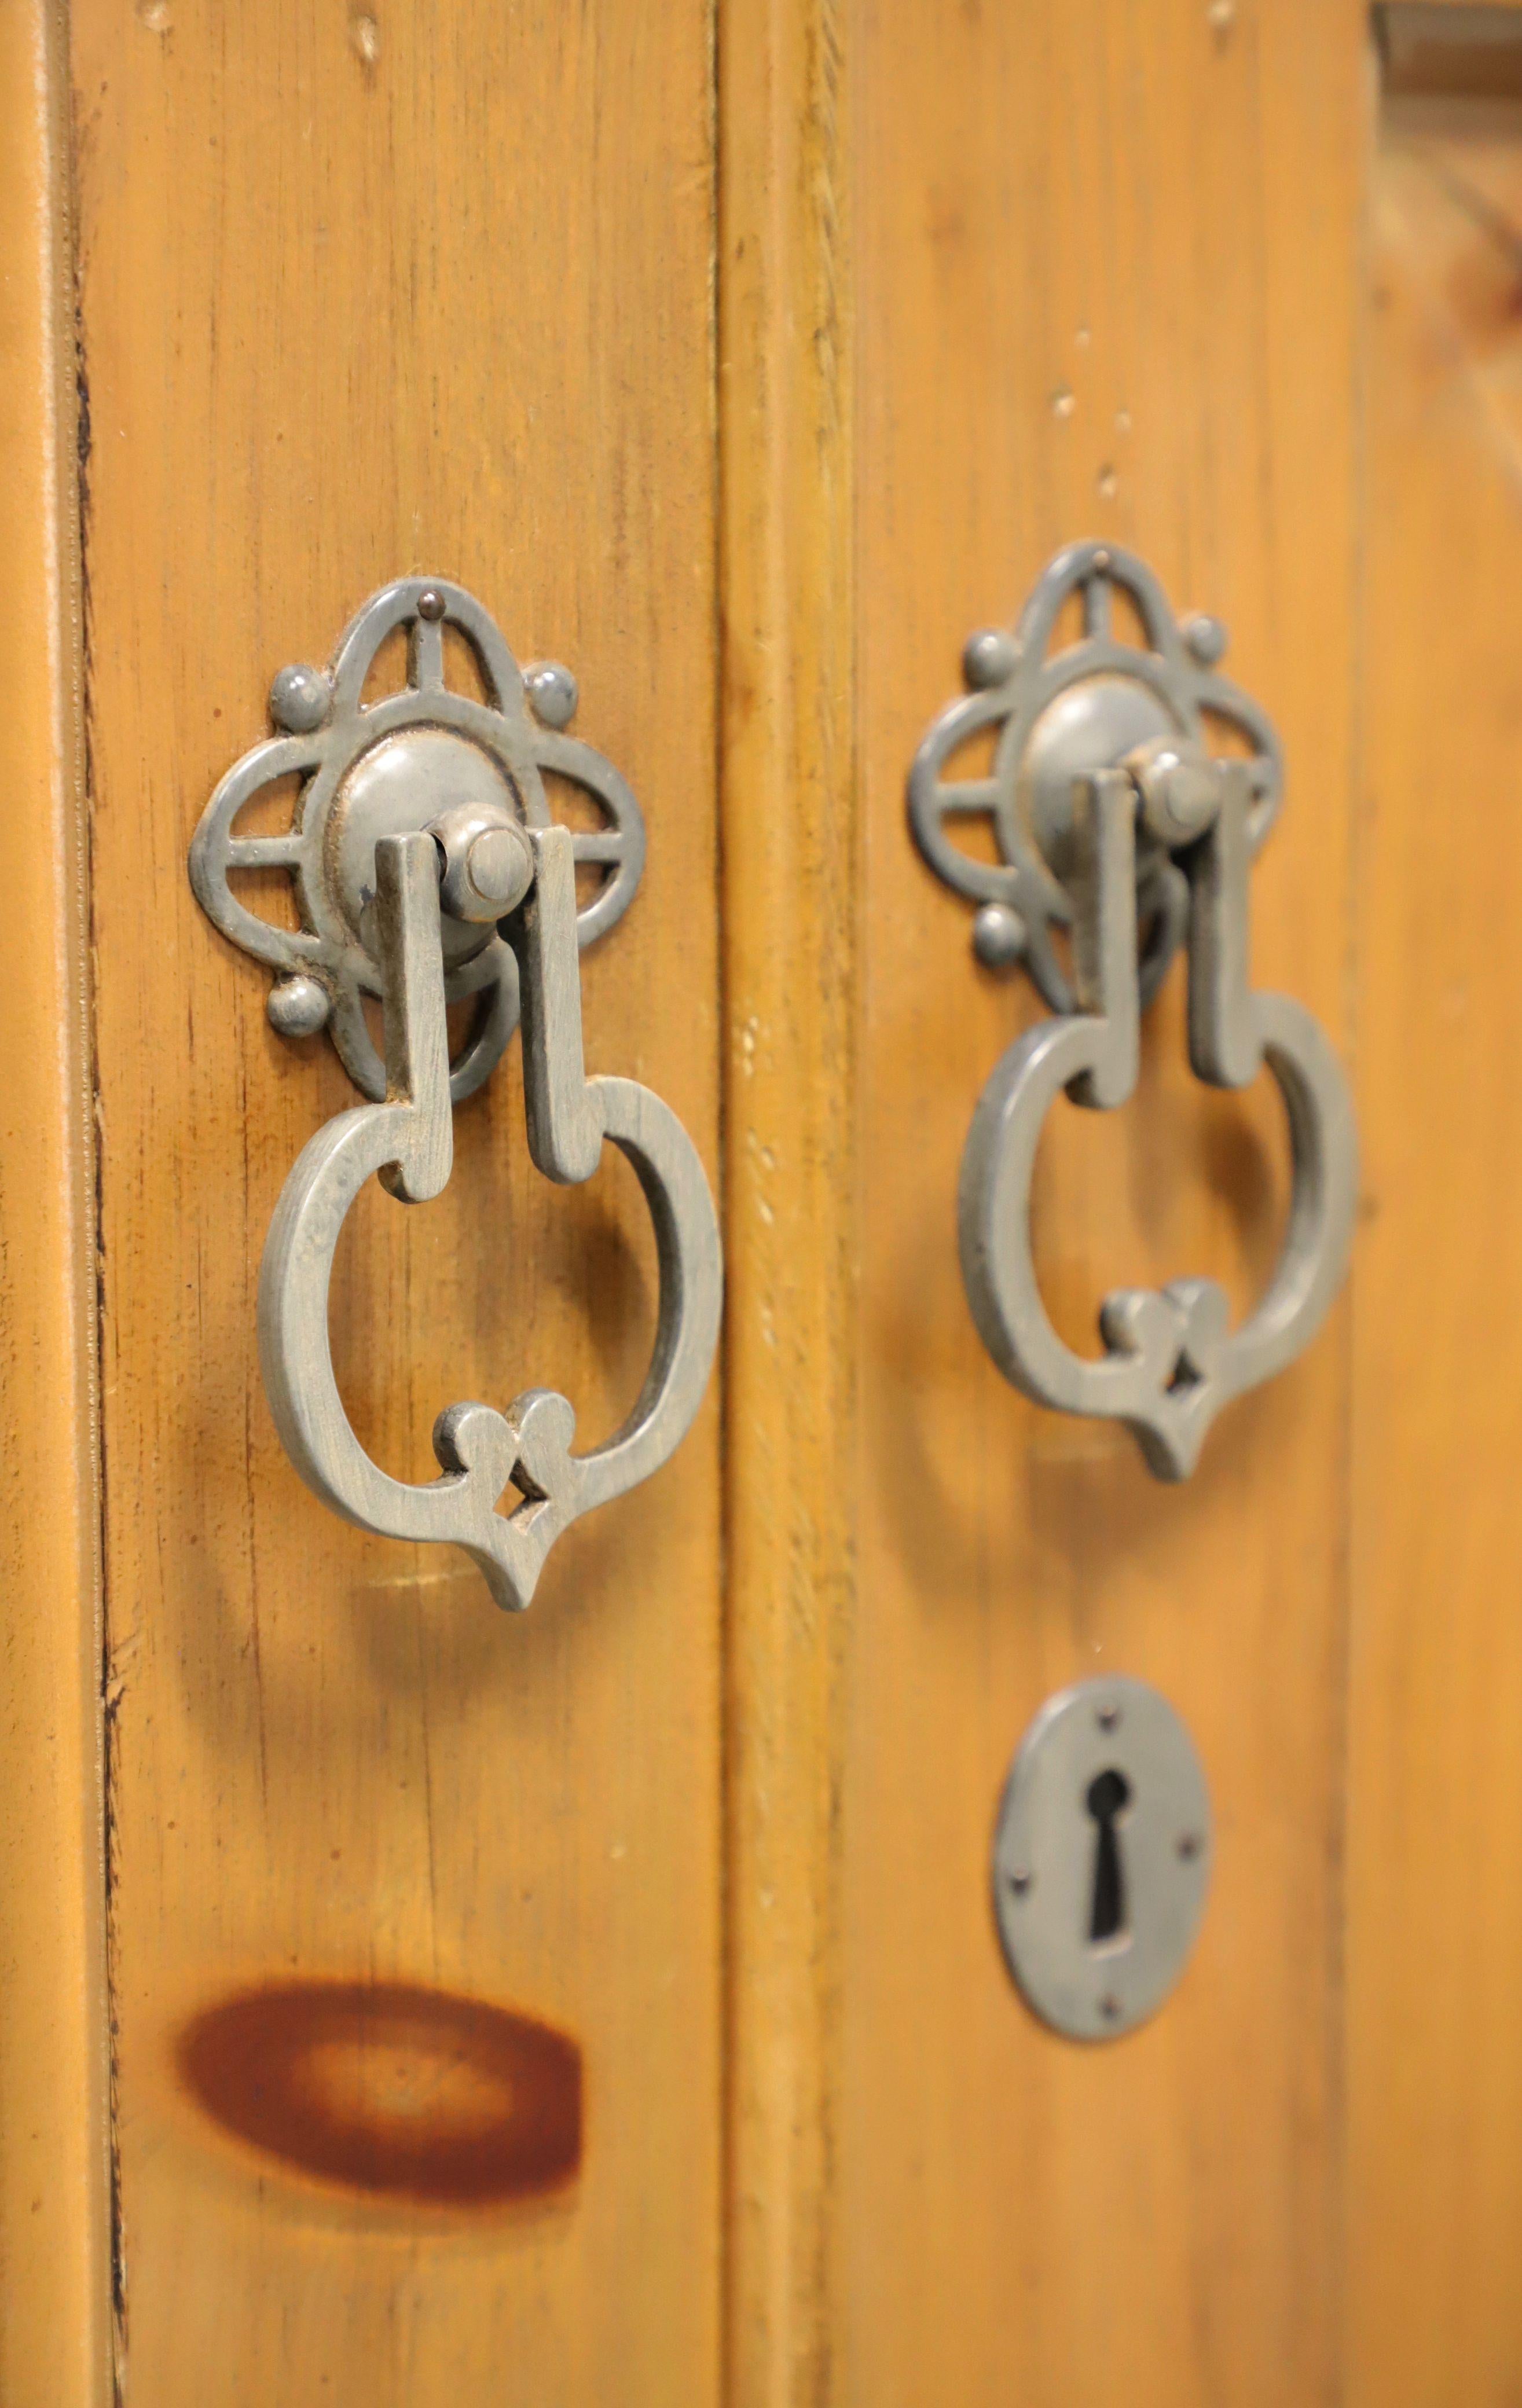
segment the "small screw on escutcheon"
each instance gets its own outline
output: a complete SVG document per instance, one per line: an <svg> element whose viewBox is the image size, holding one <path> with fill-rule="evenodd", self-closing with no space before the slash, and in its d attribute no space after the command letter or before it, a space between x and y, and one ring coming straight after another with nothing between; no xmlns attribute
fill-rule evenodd
<svg viewBox="0 0 1522 2408"><path fill-rule="evenodd" d="M1097 1709L1096 1719L1100 1729L1106 1732L1112 1732L1118 1727L1121 1720L1121 1714L1119 1707L1113 1704L1106 1704Z"/></svg>
<svg viewBox="0 0 1522 2408"><path fill-rule="evenodd" d="M1181 1860L1187 1862L1192 1861L1199 1856L1201 1843L1199 1836L1193 1832L1185 1832L1178 1836L1175 1843L1177 1855Z"/></svg>
<svg viewBox="0 0 1522 2408"><path fill-rule="evenodd" d="M442 620L445 615L446 606L444 595L429 585L420 593L417 599L417 613L424 621L435 624Z"/></svg>
<svg viewBox="0 0 1522 2408"><path fill-rule="evenodd" d="M1018 1870L1012 1872L1008 1876L1010 1887L1017 1897L1023 1898L1028 1895L1033 1885L1033 1875L1027 1870Z"/></svg>
<svg viewBox="0 0 1522 2408"><path fill-rule="evenodd" d="M1108 2021L1113 2021L1118 2018L1122 2011L1120 2000L1113 1993L1107 1993L1100 1997L1098 2003L1100 2014Z"/></svg>

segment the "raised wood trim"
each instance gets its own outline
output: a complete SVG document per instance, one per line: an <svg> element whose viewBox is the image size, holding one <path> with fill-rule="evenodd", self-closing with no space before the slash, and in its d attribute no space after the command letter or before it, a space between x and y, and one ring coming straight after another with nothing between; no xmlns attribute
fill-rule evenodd
<svg viewBox="0 0 1522 2408"><path fill-rule="evenodd" d="M65 41L61 14L48 0L12 0L0 10L0 89L7 99L0 162L0 550L7 563L6 764L12 834L7 852L6 973L0 983L0 1805L6 1840L0 1925L0 2392L8 2408L95 2408L108 2396L109 2313L100 1633L85 880L80 729L77 413L72 364Z"/></svg>
<svg viewBox="0 0 1522 2408"><path fill-rule="evenodd" d="M846 202L848 124L840 13L832 0L719 0L721 600L723 618L721 764L726 1007L728 1987L728 2399L733 2408L823 2401L831 2395L840 1899L838 1827L845 1656L854 1579L858 810L854 770L852 425Z"/></svg>

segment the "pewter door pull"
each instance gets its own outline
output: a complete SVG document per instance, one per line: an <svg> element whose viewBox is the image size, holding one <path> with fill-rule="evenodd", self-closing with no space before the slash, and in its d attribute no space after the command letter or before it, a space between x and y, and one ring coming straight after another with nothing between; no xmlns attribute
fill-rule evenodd
<svg viewBox="0 0 1522 2408"><path fill-rule="evenodd" d="M461 587L412 577L374 595L343 636L331 673L287 668L273 682L270 714L286 733L245 754L217 787L191 846L191 882L208 916L236 942L282 973L267 1006L276 1029L294 1037L329 1026L346 1068L372 1103L339 1113L309 1142L285 1182L264 1250L257 1316L265 1383L280 1437L300 1476L337 1512L363 1527L404 1540L452 1541L475 1557L500 1606L525 1608L552 1543L572 1520L650 1477L680 1443L704 1393L716 1344L722 1289L720 1243L711 1194L696 1153L671 1110L641 1084L583 1072L578 947L610 927L631 900L643 864L644 828L633 795L609 762L564 731L576 707L575 680L555 664L521 671L490 617ZM574 1411L555 1391L528 1389L503 1412L473 1401L449 1407L434 1428L441 1477L424 1485L396 1481L370 1460L349 1424L335 1381L326 1318L334 1253L347 1211L372 1172L403 1202L426 1201L447 1185L452 1162L452 1102L479 1087L504 1049L522 1010L529 1154L550 1180L581 1182L596 1171L606 1137L632 1161L654 1226L661 1283L657 1332L645 1386L623 1429L590 1455L573 1455ZM303 926L291 934L254 917L230 892L229 870L279 865L294 877ZM264 786L294 773L303 781L290 830L273 837L235 834L236 815ZM558 772L594 796L609 824L592 835L551 824L542 772ZM407 685L367 705L363 690L377 651L397 627L409 634ZM446 683L444 625L455 626L474 652L487 694L484 703ZM477 1023L452 1070L445 1003L475 996ZM609 872L601 892L578 913L574 870L580 859ZM364 1016L365 993L383 998L386 1059L377 1055Z"/></svg>
<svg viewBox="0 0 1522 2408"><path fill-rule="evenodd" d="M1314 1018L1291 997L1253 992L1248 982L1248 888L1253 859L1278 812L1282 780L1278 740L1262 711L1217 671L1226 633L1205 617L1177 624L1157 580L1136 555L1088 541L1060 552L1039 580L1015 631L974 635L963 656L970 694L935 720L913 763L908 791L912 828L927 863L958 893L980 903L972 944L988 967L1022 962L1055 1014L1015 1041L995 1069L975 1110L959 1181L959 1238L964 1281L979 1332L1002 1373L1032 1398L1072 1413L1118 1418L1133 1430L1155 1474L1179 1480L1193 1470L1205 1432L1223 1405L1291 1362L1320 1326L1343 1277L1352 1230L1357 1159L1352 1107L1339 1061ZM1042 1121L1058 1094L1104 1111L1127 1102L1138 1081L1140 1014L1187 939L1189 1058L1198 1077L1219 1087L1245 1087L1266 1062L1285 1097L1294 1167L1288 1228L1274 1277L1248 1320L1228 1332L1226 1293L1208 1278L1111 1294L1099 1312L1104 1356L1084 1359L1058 1339L1041 1298L1030 1250L1029 1187ZM992 819L1000 862L988 867L952 843L946 821L977 813ZM991 775L947 776L954 753L984 729L996 734ZM1203 716L1233 726L1252 748L1249 759L1212 757ZM1074 644L1051 650L1061 609L1078 594L1084 629ZM1135 607L1144 641L1117 638L1111 604L1117 590ZM1051 939L1054 925L1071 925L1071 982Z"/></svg>

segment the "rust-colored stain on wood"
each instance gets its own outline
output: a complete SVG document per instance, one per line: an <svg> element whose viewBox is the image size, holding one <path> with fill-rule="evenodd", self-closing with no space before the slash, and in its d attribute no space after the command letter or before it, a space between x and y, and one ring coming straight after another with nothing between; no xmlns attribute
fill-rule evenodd
<svg viewBox="0 0 1522 2408"><path fill-rule="evenodd" d="M201 2107L227 2130L307 2175L365 2192L440 2204L484 2206L550 2194L574 2178L582 2154L582 2057L574 2040L530 2017L454 1994L397 1983L301 1982L262 1986L236 1994L196 2014L181 2034L175 2053L179 2075Z"/></svg>

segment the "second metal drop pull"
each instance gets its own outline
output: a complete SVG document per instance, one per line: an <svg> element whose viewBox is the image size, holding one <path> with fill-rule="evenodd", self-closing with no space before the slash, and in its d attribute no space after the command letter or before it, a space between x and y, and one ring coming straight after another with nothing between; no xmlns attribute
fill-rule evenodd
<svg viewBox="0 0 1522 2408"><path fill-rule="evenodd" d="M676 1448L700 1403L715 1353L723 1281L716 1217L700 1161L676 1117L655 1094L627 1079L584 1074L578 944L621 912L639 879L644 836L632 796L601 757L560 734L575 702L574 681L555 667L520 674L489 619L461 589L413 578L375 595L345 636L332 677L290 670L275 682L274 708L296 732L245 755L211 800L192 851L192 880L211 917L246 944L249 916L226 888L242 846L272 853L297 875L305 928L290 935L255 921L257 953L289 974L272 999L276 1025L298 1034L330 1021L349 1068L366 1087L380 1086L359 996L379 990L385 1009L384 1100L339 1113L305 1146L278 1202L262 1263L257 1322L265 1382L279 1431L297 1471L323 1499L357 1526L403 1540L452 1541L475 1557L500 1606L526 1607L552 1543L572 1520L647 1479ZM527 1389L503 1412L478 1401L450 1406L434 1427L440 1478L416 1485L384 1473L359 1443L337 1390L328 1333L329 1287L336 1247L348 1211L372 1173L405 1203L438 1196L452 1168L452 1077L445 1003L460 990L481 996L477 1026L452 1076L457 1095L485 1076L521 1011L528 1146L537 1168L559 1183L588 1180L610 1139L635 1168L654 1227L660 1275L658 1326L645 1386L623 1429L590 1455L573 1455L574 1410L553 1390ZM237 838L232 818L252 793L294 767L309 777L289 837ZM548 767L572 778L601 801L614 827L590 838L549 823L540 773ZM366 706L362 689L380 643L398 624L410 629L410 674L401 692ZM481 704L445 686L440 630L449 620L473 643L489 695ZM579 915L575 882L578 856L607 864L611 881Z"/></svg>
<svg viewBox="0 0 1522 2408"><path fill-rule="evenodd" d="M909 784L912 825L926 857L950 885L980 903L973 946L989 967L1022 961L1056 1013L1018 1039L996 1068L976 1108L962 1164L958 1221L963 1278L979 1332L1004 1375L1038 1402L1127 1424L1159 1477L1186 1477L1220 1407L1292 1361L1319 1326L1342 1279L1352 1228L1357 1146L1350 1100L1338 1059L1312 1015L1290 996L1253 992L1248 979L1248 890L1252 862L1279 804L1279 749L1263 713L1216 670L1225 633L1207 618L1178 626L1156 580L1136 557L1086 542L1057 555L1039 581L1016 631L973 637L964 657L972 695L939 716L917 754ZM1103 1357L1080 1357L1060 1340L1042 1304L1031 1253L1028 1201L1037 1147L1048 1111L1060 1095L1105 1111L1126 1103L1138 1082L1141 1011L1183 941L1188 941L1188 1046L1195 1074L1216 1087L1245 1087L1266 1064L1284 1095L1294 1166L1288 1228L1271 1283L1245 1323L1229 1331L1227 1295L1214 1280L1195 1278L1111 1294L1100 1312ZM989 867L950 842L947 819L977 813L992 817L1001 861ZM961 780L945 774L958 748L986 728L997 739L992 775ZM1212 756L1205 744L1206 718L1234 725L1252 747L1252 758ZM1052 648L1061 611L1076 593L1085 614L1080 641ZM1144 643L1116 638L1112 603L1118 589L1137 612ZM1049 932L1071 925L1072 978L1065 976Z"/></svg>

